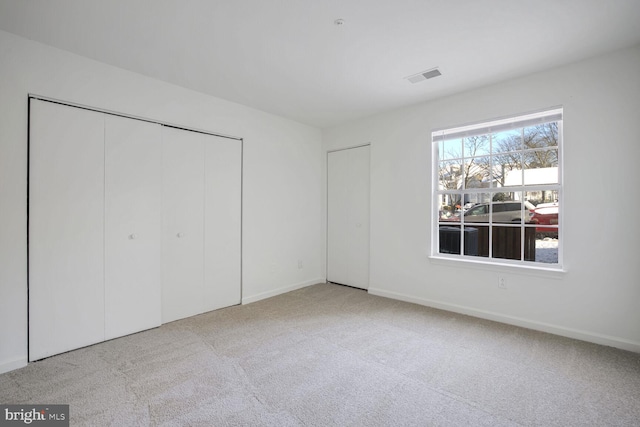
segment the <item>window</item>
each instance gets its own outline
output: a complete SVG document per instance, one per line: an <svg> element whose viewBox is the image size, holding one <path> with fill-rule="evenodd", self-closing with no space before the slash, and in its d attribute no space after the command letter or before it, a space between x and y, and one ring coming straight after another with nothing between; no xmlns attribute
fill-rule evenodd
<svg viewBox="0 0 640 427"><path fill-rule="evenodd" d="M433 203L434 209L432 254L439 257L560 269L562 257L561 213L562 209L562 108L537 113L432 132L433 152Z"/></svg>

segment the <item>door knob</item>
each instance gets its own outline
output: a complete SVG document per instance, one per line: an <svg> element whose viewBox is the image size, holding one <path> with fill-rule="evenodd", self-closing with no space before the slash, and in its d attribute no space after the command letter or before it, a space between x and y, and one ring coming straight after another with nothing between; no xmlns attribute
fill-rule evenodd
<svg viewBox="0 0 640 427"><path fill-rule="evenodd" d="M134 234L130 234L129 237L130 240L135 240L137 238L137 234L133 233Z"/></svg>
<svg viewBox="0 0 640 427"><path fill-rule="evenodd" d="M178 234L177 232L177 237L180 238L181 238L185 235L184 234L183 232L179 232Z"/></svg>

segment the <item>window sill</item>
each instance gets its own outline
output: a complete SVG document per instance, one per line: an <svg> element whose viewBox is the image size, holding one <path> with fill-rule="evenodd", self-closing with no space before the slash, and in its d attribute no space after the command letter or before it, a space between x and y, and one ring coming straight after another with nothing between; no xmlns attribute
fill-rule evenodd
<svg viewBox="0 0 640 427"><path fill-rule="evenodd" d="M559 266L523 264L516 261L511 263L506 260L503 262L494 260L490 260L477 259L477 257L461 257L459 256L451 257L439 254L437 255L431 255L428 257L433 264L449 266L459 268L465 268L487 270L487 271L522 274L547 278L555 278L560 279L564 277L567 271L564 267Z"/></svg>

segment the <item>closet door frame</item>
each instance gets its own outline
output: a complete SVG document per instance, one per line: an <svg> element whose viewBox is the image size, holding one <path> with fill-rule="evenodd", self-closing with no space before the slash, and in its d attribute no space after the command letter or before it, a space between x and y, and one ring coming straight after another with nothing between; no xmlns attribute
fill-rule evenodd
<svg viewBox="0 0 640 427"><path fill-rule="evenodd" d="M34 314L32 305L30 300L33 295L32 281L33 277L31 254L34 248L31 242L32 222L29 218L33 204L33 199L30 203L30 196L33 189L31 178L33 171L32 154L32 101L41 101L45 103L58 104L64 106L111 116L121 117L159 125L166 127L213 136L230 140L229 143L240 143L240 190L239 201L240 205L239 232L240 239L239 246L239 281L238 285L240 293L238 304L242 304L243 286L242 264L243 242L243 190L244 142L243 138L226 134L212 132L200 129L195 129L167 122L122 113L58 99L37 94L29 93L27 97L28 113L28 120L27 147L28 153L27 176L27 224L26 235L28 256L27 261L27 320L28 324L27 331L27 350L29 361L37 360L58 353L34 355L31 354L33 334L31 330L31 318ZM104 259L105 247L105 237L103 233L102 240L102 259ZM104 341L104 336L94 342L83 344L86 345ZM102 282L104 287L105 279L103 263L103 278ZM103 213L102 220L105 221L104 214L104 198L103 200Z"/></svg>

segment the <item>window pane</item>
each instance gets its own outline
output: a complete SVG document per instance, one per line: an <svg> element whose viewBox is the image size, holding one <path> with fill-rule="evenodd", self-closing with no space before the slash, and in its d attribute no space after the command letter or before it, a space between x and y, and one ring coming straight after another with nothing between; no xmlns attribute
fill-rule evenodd
<svg viewBox="0 0 640 427"><path fill-rule="evenodd" d="M489 225L482 225L474 223L475 224L468 224L464 226L464 254L470 256L489 257Z"/></svg>
<svg viewBox="0 0 640 427"><path fill-rule="evenodd" d="M455 221L459 222L460 220L461 209L460 209L462 197L458 194L445 193L438 196L439 216L439 222L450 222Z"/></svg>
<svg viewBox="0 0 640 427"><path fill-rule="evenodd" d="M460 230L460 225L452 224L453 225L440 224L439 227L439 253L446 254L460 254L461 241Z"/></svg>
<svg viewBox="0 0 640 427"><path fill-rule="evenodd" d="M525 185L552 184L558 184L558 149L549 149L547 150L538 150L528 151L524 153L524 161L525 169L524 173Z"/></svg>
<svg viewBox="0 0 640 427"><path fill-rule="evenodd" d="M524 197L528 204L528 206L532 213L535 208L538 204L543 203L544 192L542 191L528 191L524 193L525 195Z"/></svg>
<svg viewBox="0 0 640 427"><path fill-rule="evenodd" d="M522 198L522 192L513 192L511 193L496 193L493 198L491 220L495 223L501 223L518 224L522 223L523 213L523 209L525 210L524 214L526 219L529 220L529 210L524 208Z"/></svg>
<svg viewBox="0 0 640 427"><path fill-rule="evenodd" d="M459 162L455 161L445 161L440 163L439 172L439 186L438 190L455 190L461 188L462 182L462 176L463 170L462 166Z"/></svg>
<svg viewBox="0 0 640 427"><path fill-rule="evenodd" d="M503 202L508 201L515 200L517 194L521 194L519 192L511 191L513 192L504 191L502 192L497 192L492 194L491 200L494 202Z"/></svg>
<svg viewBox="0 0 640 427"><path fill-rule="evenodd" d="M453 140L447 140L443 141L438 144L439 148L439 159L442 160L458 158L462 157L462 139L455 139Z"/></svg>
<svg viewBox="0 0 640 427"><path fill-rule="evenodd" d="M495 182L495 187L505 187L522 185L522 173L523 168L522 153L510 153L508 154L501 154L493 156L493 166L492 170L494 174Z"/></svg>
<svg viewBox="0 0 640 427"><path fill-rule="evenodd" d="M464 214L464 222L471 223L489 223L490 193L468 193L464 195L464 203L462 207Z"/></svg>
<svg viewBox="0 0 640 427"><path fill-rule="evenodd" d="M558 237L558 227L559 223L558 221L560 210L560 205L556 202L552 202L550 203L539 203L534 210L531 218L531 222L536 225L536 232L539 238L547 237L556 238Z"/></svg>
<svg viewBox="0 0 640 427"><path fill-rule="evenodd" d="M489 156L468 159L465 164L464 173L464 188L489 188L491 184L491 159Z"/></svg>
<svg viewBox="0 0 640 427"><path fill-rule="evenodd" d="M490 193L466 193L464 196L464 205L465 209L469 209L474 206L481 204L490 202L490 197L491 197Z"/></svg>
<svg viewBox="0 0 640 427"><path fill-rule="evenodd" d="M495 154L500 154L510 152L518 151L522 149L522 129L516 129L512 130L496 133L492 135L492 152Z"/></svg>
<svg viewBox="0 0 640 427"><path fill-rule="evenodd" d="M522 231L522 227L512 227L503 225L501 226L492 226L492 252L493 258L510 259L518 260L522 259L521 237ZM530 238L535 238L534 233L530 233Z"/></svg>
<svg viewBox="0 0 640 427"><path fill-rule="evenodd" d="M558 146L558 122L552 122L528 127L524 128L524 149L533 148L556 147Z"/></svg>
<svg viewBox="0 0 640 427"><path fill-rule="evenodd" d="M542 192L536 191L529 191L523 193L524 207L525 217L524 215L525 223L530 223L536 206L540 201L541 196Z"/></svg>
<svg viewBox="0 0 640 427"><path fill-rule="evenodd" d="M475 136L464 138L464 156L468 158L469 157L489 155L490 153L490 140L489 135L483 135Z"/></svg>
<svg viewBox="0 0 640 427"><path fill-rule="evenodd" d="M541 229L537 227L536 228L535 261L540 263L551 264L558 264L558 253L559 245L558 230L556 227L553 232L549 232L541 233L536 230ZM549 227L544 227L544 229L549 229Z"/></svg>

